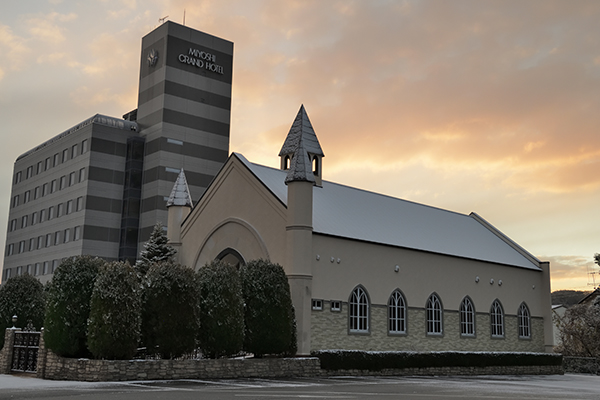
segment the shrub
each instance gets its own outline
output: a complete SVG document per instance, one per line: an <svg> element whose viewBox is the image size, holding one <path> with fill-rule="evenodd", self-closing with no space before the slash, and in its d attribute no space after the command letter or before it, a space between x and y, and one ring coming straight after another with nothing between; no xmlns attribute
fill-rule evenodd
<svg viewBox="0 0 600 400"><path fill-rule="evenodd" d="M140 276L144 276L153 263L164 262L172 262L176 251L172 246L168 245L168 239L166 235L161 222L157 222L148 240L144 245L144 249L140 253L140 257L135 266L135 268Z"/></svg>
<svg viewBox="0 0 600 400"><path fill-rule="evenodd" d="M282 267L264 260L254 260L241 268L242 287L245 305L244 309L245 331L244 350L250 352L259 357L265 354L282 355L295 355L297 348L295 319L288 280Z"/></svg>
<svg viewBox="0 0 600 400"><path fill-rule="evenodd" d="M237 354L242 350L244 333L244 320L242 290L238 271L234 266L218 261L214 261L198 270L198 283L200 298L200 328L198 332L198 337L200 349L206 357L215 358Z"/></svg>
<svg viewBox="0 0 600 400"><path fill-rule="evenodd" d="M175 358L192 351L196 348L196 337L199 327L198 312L198 288L195 281L195 273L191 268L176 264L163 262L151 264L144 281L144 287L142 311L142 344L147 347L147 354L159 354L164 358Z"/></svg>
<svg viewBox="0 0 600 400"><path fill-rule="evenodd" d="M136 351L140 336L141 314L141 306L139 284L135 270L126 262L111 262L102 267L95 282L90 303L90 313L88 325L88 347L95 358L114 359L131 359Z"/></svg>
<svg viewBox="0 0 600 400"><path fill-rule="evenodd" d="M44 324L45 329L44 338L46 346L57 354L64 357L89 357L89 352L87 346L87 322L90 311L90 299L99 268L105 264L104 260L87 256L78 256L67 259L60 264L48 285L47 296L47 306Z"/></svg>
<svg viewBox="0 0 600 400"><path fill-rule="evenodd" d="M45 307L45 297L44 288L38 279L28 274L24 274L10 278L0 287L0 348L4 347L5 329L13 326L12 318L14 314L18 317L15 327L20 328L25 328L30 320L35 329L40 329L43 324Z"/></svg>
<svg viewBox="0 0 600 400"><path fill-rule="evenodd" d="M572 306L567 310L562 318L557 320L559 328L561 343L556 350L566 356L585 357L593 357L600 358L600 296L591 304L580 304Z"/></svg>

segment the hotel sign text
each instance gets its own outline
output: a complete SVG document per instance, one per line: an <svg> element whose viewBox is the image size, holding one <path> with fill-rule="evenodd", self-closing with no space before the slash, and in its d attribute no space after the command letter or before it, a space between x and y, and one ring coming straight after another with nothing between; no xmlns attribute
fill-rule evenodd
<svg viewBox="0 0 600 400"><path fill-rule="evenodd" d="M216 55L203 51L197 49L189 48L188 54L179 54L178 58L179 62L195 66L199 68L203 68L212 72L218 73L222 75L224 74L223 66L216 64Z"/></svg>

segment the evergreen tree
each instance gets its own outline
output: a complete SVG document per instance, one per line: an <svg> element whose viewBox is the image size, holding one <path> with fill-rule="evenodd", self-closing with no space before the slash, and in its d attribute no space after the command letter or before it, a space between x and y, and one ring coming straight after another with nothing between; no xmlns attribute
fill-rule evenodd
<svg viewBox="0 0 600 400"><path fill-rule="evenodd" d="M243 300L239 274L236 268L220 261L214 261L198 270L198 283L200 295L200 328L198 332L198 338L200 349L205 357L216 358L238 354L242 350L244 333Z"/></svg>
<svg viewBox="0 0 600 400"><path fill-rule="evenodd" d="M95 358L110 359L131 359L135 354L140 337L141 313L141 302L138 278L134 268L130 266L128 262L111 262L101 268L95 282L90 302L90 314L88 324L88 347Z"/></svg>
<svg viewBox="0 0 600 400"><path fill-rule="evenodd" d="M244 349L258 357L265 354L286 355L294 355L297 350L295 315L288 280L282 267L265 260L254 260L241 268L242 287L244 300L244 318L245 322Z"/></svg>
<svg viewBox="0 0 600 400"><path fill-rule="evenodd" d="M67 259L60 264L48 286L46 314L44 324L45 331L44 338L46 346L57 354L64 357L89 357L87 346L87 324L90 311L90 299L99 268L105 264L105 260L88 256L78 256Z"/></svg>
<svg viewBox="0 0 600 400"><path fill-rule="evenodd" d="M14 327L21 328L25 328L30 320L37 331L41 328L44 320L45 302L45 297L44 288L38 279L28 274L24 274L10 278L0 287L0 348L3 347L5 336L5 329L13 326L12 316L17 315L17 321Z"/></svg>
<svg viewBox="0 0 600 400"><path fill-rule="evenodd" d="M176 251L172 246L168 245L168 239L165 233L161 222L157 222L148 240L144 245L144 249L140 253L140 257L136 264L136 269L139 275L143 276L146 274L152 263L167 262L172 262Z"/></svg>
<svg viewBox="0 0 600 400"><path fill-rule="evenodd" d="M196 336L199 328L198 287L193 269L186 266L164 262L151 264L144 280L144 287L142 311L142 343L147 349L147 354L160 354L162 358L174 358L193 351L196 347Z"/></svg>

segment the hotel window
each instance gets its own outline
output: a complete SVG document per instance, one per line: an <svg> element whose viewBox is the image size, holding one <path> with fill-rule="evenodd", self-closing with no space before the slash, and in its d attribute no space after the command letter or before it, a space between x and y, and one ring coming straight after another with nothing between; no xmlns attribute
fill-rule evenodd
<svg viewBox="0 0 600 400"><path fill-rule="evenodd" d="M76 174L75 172L71 172L69 176L69 186L71 186L75 184L76 183L75 178L76 178Z"/></svg>
<svg viewBox="0 0 600 400"><path fill-rule="evenodd" d="M81 239L81 228L80 226L76 226L74 229L74 235L73 240L75 241Z"/></svg>
<svg viewBox="0 0 600 400"><path fill-rule="evenodd" d="M83 197L78 197L76 201L76 211L81 211L83 208Z"/></svg>
<svg viewBox="0 0 600 400"><path fill-rule="evenodd" d="M531 323L529 309L525 303L521 303L517 314L518 318L518 322L519 336L520 339L531 339Z"/></svg>
<svg viewBox="0 0 600 400"><path fill-rule="evenodd" d="M37 164L36 174L40 174L42 171L43 166L43 162L41 161L40 160Z"/></svg>
<svg viewBox="0 0 600 400"><path fill-rule="evenodd" d="M370 307L367 293L362 286L357 286L351 293L349 304L349 331L353 333L369 333L369 309Z"/></svg>
<svg viewBox="0 0 600 400"><path fill-rule="evenodd" d="M43 184L42 189L42 197L46 196L48 193L48 183L44 183L46 184Z"/></svg>
<svg viewBox="0 0 600 400"><path fill-rule="evenodd" d="M25 241L20 241L19 244L19 254L23 253L25 250Z"/></svg>
<svg viewBox="0 0 600 400"><path fill-rule="evenodd" d="M71 157L72 159L76 157L78 155L77 152L77 146L78 148L77 144L76 144L72 146L71 153Z"/></svg>
<svg viewBox="0 0 600 400"><path fill-rule="evenodd" d="M49 261L45 261L43 264L43 275L47 275L49 272Z"/></svg>
<svg viewBox="0 0 600 400"><path fill-rule="evenodd" d="M28 223L28 216L26 215L22 217L21 228L26 228Z"/></svg>
<svg viewBox="0 0 600 400"><path fill-rule="evenodd" d="M45 165L44 170L47 171L51 166L51 158L49 157L45 159Z"/></svg>
<svg viewBox="0 0 600 400"><path fill-rule="evenodd" d="M34 272L35 276L36 276L40 275L41 269L41 265L40 263L36 263L35 266L35 274Z"/></svg>
<svg viewBox="0 0 600 400"><path fill-rule="evenodd" d="M7 248L6 256L7 254L7 256L11 256L14 252L14 244L9 244Z"/></svg>
<svg viewBox="0 0 600 400"><path fill-rule="evenodd" d="M52 263L52 273L54 273L59 264L58 260L53 260Z"/></svg>
<svg viewBox="0 0 600 400"><path fill-rule="evenodd" d="M32 274L33 266L30 264L29 263L26 267L26 273L31 275Z"/></svg>
<svg viewBox="0 0 600 400"><path fill-rule="evenodd" d="M460 322L461 336L475 336L475 313L473 303L469 297L465 297L462 301L460 305Z"/></svg>
<svg viewBox="0 0 600 400"><path fill-rule="evenodd" d="M22 275L23 271L23 266L18 266L16 270L16 275L18 276Z"/></svg>
<svg viewBox="0 0 600 400"><path fill-rule="evenodd" d="M57 188L57 181L56 179L51 181L51 189L50 193L52 193L56 192Z"/></svg>
<svg viewBox="0 0 600 400"><path fill-rule="evenodd" d="M38 213L37 212L33 212L31 218L31 225L35 225L37 222Z"/></svg>
<svg viewBox="0 0 600 400"><path fill-rule="evenodd" d="M44 241L44 237L43 236L39 236L37 242L37 249L39 249L43 248Z"/></svg>
<svg viewBox="0 0 600 400"><path fill-rule="evenodd" d="M59 155L57 152L53 157L53 167L56 167L59 163Z"/></svg>
<svg viewBox="0 0 600 400"><path fill-rule="evenodd" d="M38 199L40 195L40 188L39 186L34 189L34 200Z"/></svg>
<svg viewBox="0 0 600 400"><path fill-rule="evenodd" d="M40 223L45 221L46 219L46 209L42 209L40 212Z"/></svg>
<svg viewBox="0 0 600 400"><path fill-rule="evenodd" d="M64 149L62 153L62 163L65 163L68 159L68 149Z"/></svg>
<svg viewBox="0 0 600 400"><path fill-rule="evenodd" d="M63 190L66 186L66 176L64 176L60 177L60 179L59 190Z"/></svg>
<svg viewBox="0 0 600 400"><path fill-rule="evenodd" d="M48 210L48 220L52 220L54 217L54 208L55 210L54 206L50 206Z"/></svg>
<svg viewBox="0 0 600 400"><path fill-rule="evenodd" d="M13 198L12 205L13 208L18 206L19 204L19 195L15 195Z"/></svg>
<svg viewBox="0 0 600 400"><path fill-rule="evenodd" d="M22 178L22 172L20 171L16 173L15 178L15 184L17 184L21 182Z"/></svg>
<svg viewBox="0 0 600 400"><path fill-rule="evenodd" d="M29 179L33 174L33 167L31 166L27 168L26 173L26 179Z"/></svg>
<svg viewBox="0 0 600 400"><path fill-rule="evenodd" d="M61 243L61 231L59 231L55 232L54 244L55 243L57 245Z"/></svg>
<svg viewBox="0 0 600 400"><path fill-rule="evenodd" d="M86 139L82 141L82 145L81 154L83 154L87 152L88 150L88 140Z"/></svg>
<svg viewBox="0 0 600 400"><path fill-rule="evenodd" d="M29 251L34 251L36 248L36 239L34 238L30 238L29 243Z"/></svg>
<svg viewBox="0 0 600 400"><path fill-rule="evenodd" d="M388 332L391 334L406 334L406 303L403 295L399 290L395 290L391 295L388 301Z"/></svg>
<svg viewBox="0 0 600 400"><path fill-rule="evenodd" d="M17 229L17 219L12 219L10 223L9 232L11 232Z"/></svg>
<svg viewBox="0 0 600 400"><path fill-rule="evenodd" d="M319 311L321 311L323 308L323 300L317 299L313 299L312 302L312 310Z"/></svg>
<svg viewBox="0 0 600 400"><path fill-rule="evenodd" d="M501 305L499 301L495 300L492 305L490 311L491 336L495 338L504 338L504 329L503 310Z"/></svg>
<svg viewBox="0 0 600 400"><path fill-rule="evenodd" d="M68 228L64 230L64 243L68 243L70 240L70 229Z"/></svg>
<svg viewBox="0 0 600 400"><path fill-rule="evenodd" d="M57 218L63 216L64 214L64 203L59 203L57 207Z"/></svg>
<svg viewBox="0 0 600 400"><path fill-rule="evenodd" d="M30 199L30 192L29 190L24 193L24 204L28 203Z"/></svg>
<svg viewBox="0 0 600 400"><path fill-rule="evenodd" d="M46 235L46 237L45 246L48 247L52 246L52 234L50 233Z"/></svg>
<svg viewBox="0 0 600 400"><path fill-rule="evenodd" d="M68 202L67 200L66 213L68 215L73 212L73 200L69 200Z"/></svg>
<svg viewBox="0 0 600 400"><path fill-rule="evenodd" d="M11 277L12 273L12 269L6 269L5 275L5 279L9 279Z"/></svg>
<svg viewBox="0 0 600 400"><path fill-rule="evenodd" d="M81 168L79 171L79 182L83 182L85 179L85 168Z"/></svg>
<svg viewBox="0 0 600 400"><path fill-rule="evenodd" d="M440 335L443 333L442 306L441 302L438 296L434 292L428 299L426 305L427 332L428 335Z"/></svg>

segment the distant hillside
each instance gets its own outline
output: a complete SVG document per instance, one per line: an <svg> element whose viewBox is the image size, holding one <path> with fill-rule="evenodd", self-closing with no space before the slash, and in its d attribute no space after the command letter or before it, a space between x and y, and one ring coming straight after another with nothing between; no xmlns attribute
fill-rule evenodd
<svg viewBox="0 0 600 400"><path fill-rule="evenodd" d="M563 305L569 307L573 305L578 303L582 298L592 292L590 291L563 290L551 292L552 305Z"/></svg>

